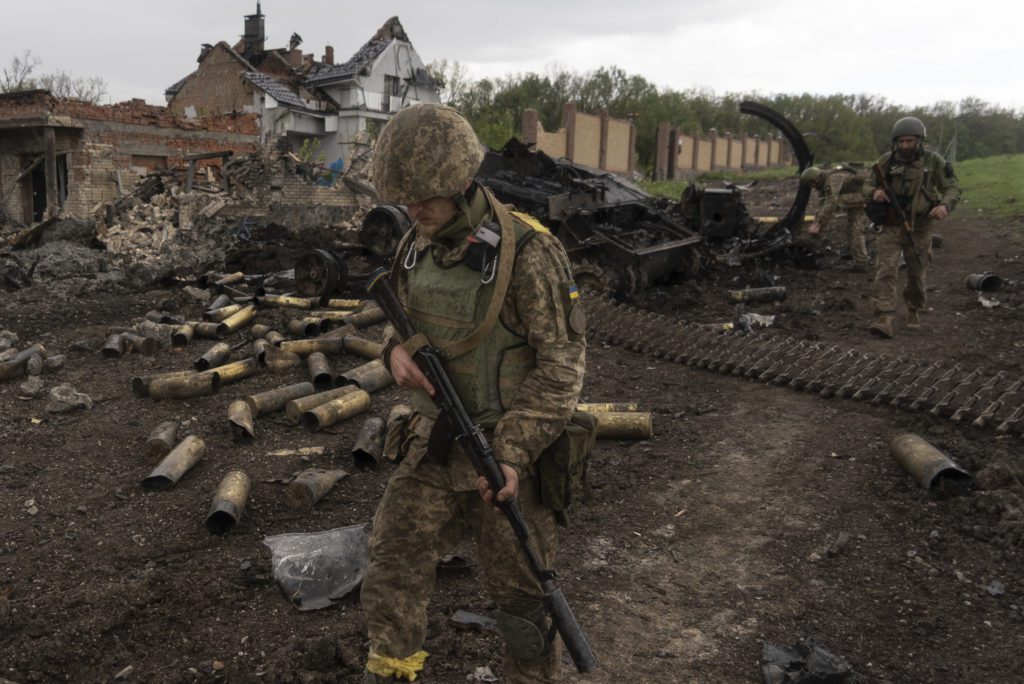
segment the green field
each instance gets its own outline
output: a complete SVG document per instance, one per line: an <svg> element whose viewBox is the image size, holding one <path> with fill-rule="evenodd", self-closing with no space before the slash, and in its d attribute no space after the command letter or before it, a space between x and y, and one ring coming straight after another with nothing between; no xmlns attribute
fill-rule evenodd
<svg viewBox="0 0 1024 684"><path fill-rule="evenodd" d="M1002 217L1024 216L1024 155L1006 155L964 161L955 165L955 170L960 180L963 192L963 198L957 210ZM747 172L725 172L719 171L703 174L693 179L697 182L717 183L726 180L742 184L756 179L775 180L794 177L796 173L795 166ZM687 184L686 180L644 181L639 185L652 195L678 200Z"/></svg>

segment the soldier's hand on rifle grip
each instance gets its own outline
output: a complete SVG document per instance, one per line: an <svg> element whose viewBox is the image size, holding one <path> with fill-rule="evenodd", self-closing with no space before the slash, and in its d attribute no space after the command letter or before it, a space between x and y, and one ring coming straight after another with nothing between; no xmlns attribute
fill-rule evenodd
<svg viewBox="0 0 1024 684"><path fill-rule="evenodd" d="M515 499L518 493L518 474L514 468L502 463L500 467L505 478L505 486L497 493L497 500L501 502ZM494 496L485 477L481 476L477 478L477 489L483 499L490 504L493 500Z"/></svg>
<svg viewBox="0 0 1024 684"><path fill-rule="evenodd" d="M423 373L404 347L398 345L392 348L390 359L390 370L397 384L408 389L422 389L432 398L435 394L434 387Z"/></svg>
<svg viewBox="0 0 1024 684"><path fill-rule="evenodd" d="M935 207L929 212L929 217L938 220L942 220L949 214L948 209L944 204L940 204Z"/></svg>
<svg viewBox="0 0 1024 684"><path fill-rule="evenodd" d="M873 192L872 198L875 202L888 203L891 201L883 188L878 188Z"/></svg>

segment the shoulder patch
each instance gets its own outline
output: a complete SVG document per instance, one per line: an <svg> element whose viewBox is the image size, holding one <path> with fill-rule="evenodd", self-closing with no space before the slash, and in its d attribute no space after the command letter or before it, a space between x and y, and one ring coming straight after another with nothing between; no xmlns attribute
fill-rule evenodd
<svg viewBox="0 0 1024 684"><path fill-rule="evenodd" d="M540 221L531 215L523 212L511 211L510 213L516 218L531 227L534 231L542 233L550 233L549 229L543 225Z"/></svg>

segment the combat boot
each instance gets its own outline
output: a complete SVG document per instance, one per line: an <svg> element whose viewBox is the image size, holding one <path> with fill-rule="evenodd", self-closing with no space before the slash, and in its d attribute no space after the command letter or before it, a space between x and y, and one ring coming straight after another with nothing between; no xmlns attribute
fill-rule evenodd
<svg viewBox="0 0 1024 684"><path fill-rule="evenodd" d="M881 315L875 317L868 329L870 333L879 337L887 339L891 339L894 337L892 321L892 316Z"/></svg>
<svg viewBox="0 0 1024 684"><path fill-rule="evenodd" d="M919 310L913 309L908 309L907 316L906 327L911 330L919 330L921 326Z"/></svg>

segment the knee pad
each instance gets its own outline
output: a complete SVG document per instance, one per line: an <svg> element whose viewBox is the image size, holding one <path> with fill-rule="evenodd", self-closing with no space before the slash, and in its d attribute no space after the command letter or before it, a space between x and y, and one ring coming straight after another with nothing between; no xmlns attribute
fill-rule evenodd
<svg viewBox="0 0 1024 684"><path fill-rule="evenodd" d="M546 654L550 643L544 628L543 608L541 608L539 619L535 620L516 614L499 610L496 617L497 627L508 647L511 655L516 661L528 662L537 660Z"/></svg>

